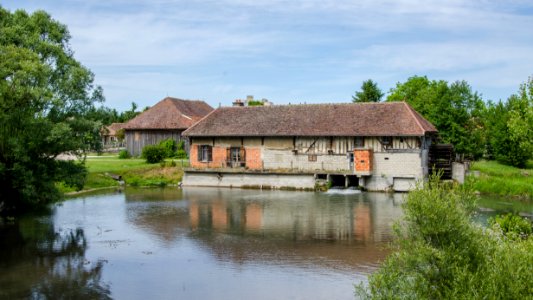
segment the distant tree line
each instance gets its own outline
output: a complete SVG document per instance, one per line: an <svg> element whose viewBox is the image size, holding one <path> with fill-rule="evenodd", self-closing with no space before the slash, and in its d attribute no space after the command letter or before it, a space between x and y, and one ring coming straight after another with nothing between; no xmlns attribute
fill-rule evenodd
<svg viewBox="0 0 533 300"><path fill-rule="evenodd" d="M138 105L132 101L130 109L119 113L116 109L107 107L106 106L92 107L87 111L87 117L93 120L99 121L104 125L109 125L112 123L123 123L128 121L132 119L141 113L141 111L137 111ZM144 107L143 111L147 110L150 107Z"/></svg>
<svg viewBox="0 0 533 300"><path fill-rule="evenodd" d="M495 159L502 163L518 167L524 167L529 159L533 158L533 76L521 85L517 93L512 95L505 101L483 101L481 95L474 91L466 81L457 81L450 83L443 80L431 80L424 76L414 76L402 83L397 83L395 87L390 90L385 101L405 101L437 127L442 142L453 144L457 153L462 154L471 159L479 159L483 157L489 159ZM354 102L379 102L384 95L375 82L369 79L362 84L361 91L356 92L352 98Z"/></svg>

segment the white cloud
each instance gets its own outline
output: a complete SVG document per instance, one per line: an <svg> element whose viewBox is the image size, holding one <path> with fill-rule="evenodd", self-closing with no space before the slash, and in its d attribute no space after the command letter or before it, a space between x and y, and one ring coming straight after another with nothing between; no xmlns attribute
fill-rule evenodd
<svg viewBox="0 0 533 300"><path fill-rule="evenodd" d="M348 99L363 79L372 78L383 84L384 90L414 74L451 80L465 79L481 89L485 88L491 93L512 93L533 69L533 2L519 0L502 2L493 0L477 1L457 0L443 1L405 0L340 0L334 1L312 0L234 0L202 1L128 0L48 2L30 1L22 3L8 0L5 5L10 8L23 7L30 10L43 7L55 18L68 25L73 37L72 46L79 60L95 71L97 82L103 85L110 105L117 105L127 99L126 109L132 99L148 99L146 105L168 94L186 98L203 98L216 105L220 102L226 103L250 93L261 97L283 99Z"/></svg>

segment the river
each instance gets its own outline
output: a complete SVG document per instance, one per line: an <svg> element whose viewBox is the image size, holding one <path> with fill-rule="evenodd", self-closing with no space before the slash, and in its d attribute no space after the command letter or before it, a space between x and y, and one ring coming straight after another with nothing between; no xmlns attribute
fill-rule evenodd
<svg viewBox="0 0 533 300"><path fill-rule="evenodd" d="M56 204L49 213L28 217L0 226L0 298L54 298L176 299L354 299L354 285L365 281L368 276L388 254L387 244L392 240L392 224L402 216L401 204L405 194L361 193L350 191L324 193L205 188L165 189L140 189L128 188L123 191L108 192L98 195L83 196ZM481 223L490 215L502 210L494 199L486 201L495 205L481 209L478 218ZM533 205L527 203L517 209L531 214Z"/></svg>

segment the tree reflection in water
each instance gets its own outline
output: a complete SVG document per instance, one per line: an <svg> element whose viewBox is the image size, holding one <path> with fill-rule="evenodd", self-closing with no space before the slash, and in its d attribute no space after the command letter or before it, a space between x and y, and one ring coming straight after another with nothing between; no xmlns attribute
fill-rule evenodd
<svg viewBox="0 0 533 300"><path fill-rule="evenodd" d="M110 286L101 280L104 261L92 263L85 259L85 252L87 248L87 240L82 229L77 229L61 231L55 230L50 220L46 218L32 219L28 218L12 224L0 224L0 298L65 299L111 299Z"/></svg>

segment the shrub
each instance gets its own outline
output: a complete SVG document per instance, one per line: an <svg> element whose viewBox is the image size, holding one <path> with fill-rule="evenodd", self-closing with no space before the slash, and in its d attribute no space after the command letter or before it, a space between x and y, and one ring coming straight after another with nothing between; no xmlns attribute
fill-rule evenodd
<svg viewBox="0 0 533 300"><path fill-rule="evenodd" d="M163 140L158 144L164 149L165 153L165 158L173 157L175 153L178 148L176 141L170 138Z"/></svg>
<svg viewBox="0 0 533 300"><path fill-rule="evenodd" d="M143 148L141 157L145 159L147 163L152 163L150 164L161 162L163 161L166 155L166 149L159 145L148 145Z"/></svg>
<svg viewBox="0 0 533 300"><path fill-rule="evenodd" d="M489 224L493 226L500 229L505 235L513 234L524 237L529 236L532 232L532 224L526 219L514 214L508 213L510 214L500 215L493 218L489 219Z"/></svg>
<svg viewBox="0 0 533 300"><path fill-rule="evenodd" d="M131 157L128 151L126 150L121 150L118 155L118 158L121 159L127 159Z"/></svg>
<svg viewBox="0 0 533 300"><path fill-rule="evenodd" d="M177 144L177 150L184 150L185 142L184 140L180 140Z"/></svg>
<svg viewBox="0 0 533 300"><path fill-rule="evenodd" d="M531 263L533 259L533 238L517 239L506 238L501 232L482 228L470 220L474 210L475 198L470 188L463 186L447 186L433 180L423 187L410 193L404 205L404 219L394 227L397 238L393 252L378 270L369 277L368 287L361 285L356 288L361 299L481 299L485 298L506 299L526 299L533 293Z"/></svg>
<svg viewBox="0 0 533 300"><path fill-rule="evenodd" d="M176 153L175 157L179 159L187 159L188 157L186 151L182 149L180 149L176 151Z"/></svg>

